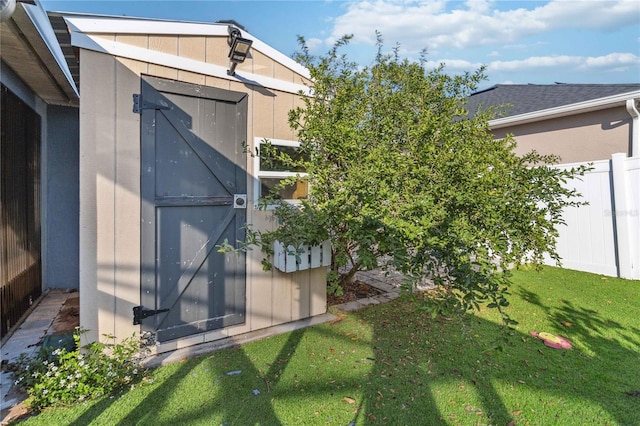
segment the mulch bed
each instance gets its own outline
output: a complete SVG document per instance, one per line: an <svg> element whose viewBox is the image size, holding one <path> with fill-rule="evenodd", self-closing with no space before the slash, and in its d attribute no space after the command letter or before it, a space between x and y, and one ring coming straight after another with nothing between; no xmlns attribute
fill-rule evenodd
<svg viewBox="0 0 640 426"><path fill-rule="evenodd" d="M351 302L360 299L382 294L383 292L361 281L357 281L347 284L343 288L343 295L341 296L327 295L327 304L330 306Z"/></svg>

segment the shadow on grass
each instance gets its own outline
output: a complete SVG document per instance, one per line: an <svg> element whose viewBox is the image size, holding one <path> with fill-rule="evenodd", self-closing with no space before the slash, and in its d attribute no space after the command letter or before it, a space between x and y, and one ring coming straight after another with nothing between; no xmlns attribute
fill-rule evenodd
<svg viewBox="0 0 640 426"><path fill-rule="evenodd" d="M564 334L574 342L574 349L567 351L548 348L524 330L513 333L503 353L496 350L487 342L500 341L501 326L478 316L470 315L450 321L419 321L399 305L362 310L354 314L374 327L373 345L376 351L376 363L369 377L362 410L357 417L359 424L414 424L417 420L425 424L467 424L473 413L481 423L487 419L493 424L508 424L522 419L525 411L537 411L541 416L538 421L549 422L559 413L566 419L580 423L579 419L562 412L559 406L582 400L594 402L599 408L591 412L592 418L582 419L587 423L598 422L600 416L612 417L619 424L640 424L640 398L632 396L634 390L640 390L640 374L638 337L628 327L600 315L594 310L575 306L564 299L558 308L544 305L536 294L522 290L520 296L543 311L551 324L571 323L571 327L547 331ZM510 392L526 397L528 401L505 398ZM615 334L617 338L605 336L604 331ZM459 416L461 411L467 415L464 420Z"/></svg>
<svg viewBox="0 0 640 426"><path fill-rule="evenodd" d="M209 358L210 369L218 375L211 375L208 380L222 382L221 391L209 404L203 405L200 409L181 414L172 419L175 424L186 424L206 421L210 418L212 410L222 411L223 425L250 424L256 424L256 419L260 419L257 424L272 425L277 426L282 424L275 411L271 399L271 389L277 385L280 376L287 366L304 335L305 330L299 330L291 333L274 360L266 374L260 372L253 361L248 357L242 348L235 348L234 365L243 368L237 376L223 377L228 373L223 366L216 363L214 359ZM228 378L232 380L220 380L221 375L224 379ZM238 409L239 402L244 409ZM234 381L235 377L240 380Z"/></svg>
<svg viewBox="0 0 640 426"><path fill-rule="evenodd" d="M517 294L522 300L512 306L512 317L526 324L539 324L546 331L564 335L574 343L574 349L567 351L548 348L528 334L528 328L513 333L503 352L496 350L494 345L503 335L502 326L480 315L468 315L450 320L421 318L410 302L397 301L348 314L345 321L293 332L268 345L235 348L184 362L127 412L118 415L114 399L100 400L69 424L107 423L109 417L117 416L119 424L257 424L270 425L293 424L291 420L314 409L303 404L333 405L331 410L347 409L351 424L365 425L386 424L468 424L485 423L506 425L513 421L519 424L580 424L640 424L640 398L632 394L640 389L639 340L636 327L624 325L624 316L609 315L609 310L598 311L563 298L547 303L534 291L517 286ZM358 356L340 358L348 368L333 374L333 366L320 351L332 351L358 351ZM300 424L346 424L344 415L325 416L328 411L319 410L322 415L302 417ZM353 342L360 323L370 333ZM354 405L340 401L347 395L353 395ZM538 315L539 321L527 321L529 315ZM290 379L294 371L300 375L297 381ZM183 403L190 398L197 400L195 404ZM226 374L241 369L240 374Z"/></svg>
<svg viewBox="0 0 640 426"><path fill-rule="evenodd" d="M616 321L604 317L596 310L577 306L569 300L564 299L560 300L561 306L557 307L548 306L543 303L538 295L524 288L520 288L517 295L543 310L555 327L555 333L568 333L576 337L591 350L598 352L611 346L613 340L605 337L614 331L627 342L640 348L640 330L634 326L628 327ZM603 296L601 303L606 306L607 302L606 297Z"/></svg>
<svg viewBox="0 0 640 426"><path fill-rule="evenodd" d="M461 365L456 354L463 352L472 353L477 351L477 357L481 357L481 349L464 341L464 335L460 340L450 335L456 325L446 321L418 321L402 309L388 309L382 313L366 309L354 314L373 325L374 337L372 344L376 353L376 361L368 377L363 404L352 424L427 424L431 425L448 424L458 424L462 421L435 400L444 397L440 384L453 381L456 391L467 392L466 387L473 386L480 403L476 406L463 400L448 400L449 405L462 404L479 415L486 413L495 424L507 424L514 418L503 403L499 393L492 384L493 378L473 369L474 365ZM488 329L494 324L487 323Z"/></svg>
<svg viewBox="0 0 640 426"><path fill-rule="evenodd" d="M119 424L135 424L143 420L148 419L150 414L153 414L156 410L148 406L147 401L153 401L153 405L162 404L168 400L181 380L187 376L194 367L194 363L184 363L171 375L171 379L164 382L172 384L170 385L163 384L157 387L145 398L145 402L138 405L126 415L123 419L119 421ZM82 426L90 424L101 416L105 410L114 404L114 398L107 397L100 400L69 424L73 426Z"/></svg>

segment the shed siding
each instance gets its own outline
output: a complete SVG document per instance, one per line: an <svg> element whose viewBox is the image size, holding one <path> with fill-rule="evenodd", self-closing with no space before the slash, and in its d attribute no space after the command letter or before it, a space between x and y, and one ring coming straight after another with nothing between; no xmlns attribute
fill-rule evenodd
<svg viewBox="0 0 640 426"><path fill-rule="evenodd" d="M132 326L132 308L139 304L140 292L140 216L140 139L139 135L140 123L140 115L132 113L132 93L140 93L140 73L147 73L147 65L136 61L118 59L115 63L115 83L118 90L115 94L116 118L114 155L116 183L114 194L115 237L114 246L115 271L114 304L115 315L114 322L114 335L123 338L131 336L131 332L126 333L120 332Z"/></svg>
<svg viewBox="0 0 640 426"><path fill-rule="evenodd" d="M273 69L275 64L272 60L265 55L260 52L252 52L251 56L251 60L253 64L252 71L253 73L270 77L274 77L274 73Z"/></svg>
<svg viewBox="0 0 640 426"><path fill-rule="evenodd" d="M81 209L81 325L89 330L87 340L96 340L106 333L123 339L139 331L139 326L132 326L132 309L140 300L140 117L132 112L132 95L140 91L140 75L144 74L248 93L247 140L251 148L255 137L293 139L294 134L287 124L288 110L302 103L297 95L204 75L172 68L112 57L104 54L81 50ZM258 249L247 252L247 275L246 286L247 308L246 323L162 344L160 350L168 350L222 338L323 313L326 309L326 285L324 268L287 274L277 271L262 271L262 254ZM227 67L227 46L225 37L137 36L117 36L117 41ZM244 70L274 78L301 82L301 77L258 52L252 52L253 57L237 67L237 72ZM247 210L247 222L262 229L275 227L271 213L251 209ZM247 169L251 180L253 173L253 159L247 154ZM253 183L248 181L249 206L253 205Z"/></svg>
<svg viewBox="0 0 640 426"><path fill-rule="evenodd" d="M113 216L113 207L110 213L105 215L108 203L113 201L109 194L108 181L113 182L113 176L104 176L103 164L114 163L106 145L113 145L113 138L109 126L113 129L115 118L112 112L115 108L112 101L114 91L113 82L108 80L109 67L113 67L114 58L88 51L80 50L80 72L83 77L80 106L80 256L80 325L87 330L85 343L98 339L101 334L114 331L103 318L107 315L112 316L113 309L109 309L113 293L112 289L113 259L110 263L107 257L109 252L113 252L113 243L109 251L109 240L113 240L112 226L107 225L108 220L105 216Z"/></svg>

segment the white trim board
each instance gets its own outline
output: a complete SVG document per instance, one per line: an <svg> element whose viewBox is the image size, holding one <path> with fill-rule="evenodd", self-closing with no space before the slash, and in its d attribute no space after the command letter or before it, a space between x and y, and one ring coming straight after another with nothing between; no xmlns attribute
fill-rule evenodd
<svg viewBox="0 0 640 426"><path fill-rule="evenodd" d="M488 122L492 129L496 129L513 125L517 125L540 121L548 119L578 114L626 105L626 101L630 99L640 99L640 90L620 94L577 103L526 113L503 118L495 119Z"/></svg>
<svg viewBox="0 0 640 426"><path fill-rule="evenodd" d="M148 63L220 78L295 94L302 93L309 96L311 92L310 87L255 74L237 71L234 76L229 76L225 67L148 49L108 40L98 37L76 32L71 32L71 44L74 46L119 57L136 60Z"/></svg>
<svg viewBox="0 0 640 426"><path fill-rule="evenodd" d="M64 18L71 32L90 34L102 33L115 34L189 35L210 36L228 36L228 24L216 23L202 23L173 21L151 20L131 18L89 16L77 17L65 15ZM245 31L242 31L242 36L253 41L252 48L264 54L275 61L308 79L310 75L308 69L293 60Z"/></svg>

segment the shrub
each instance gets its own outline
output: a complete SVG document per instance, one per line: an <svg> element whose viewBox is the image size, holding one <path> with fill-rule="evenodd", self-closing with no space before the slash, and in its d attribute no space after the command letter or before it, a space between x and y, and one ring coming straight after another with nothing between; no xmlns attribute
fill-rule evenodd
<svg viewBox="0 0 640 426"><path fill-rule="evenodd" d="M80 338L83 330L78 329L74 334L75 347L71 350L65 349L42 348L34 359L23 355L18 359L15 384L25 389L29 396L29 404L31 408L36 409L52 406L69 405L83 401L121 392L132 387L142 379L145 370L140 363L143 354L135 334L119 343L115 343L115 337L106 335L107 343L95 342L80 347Z"/></svg>
<svg viewBox="0 0 640 426"><path fill-rule="evenodd" d="M468 111L467 98L485 78L484 68L462 74L447 74L443 64L433 70L424 56L419 63L400 58L397 49L388 54L384 53L381 36L377 37L380 51L370 66L361 67L340 50L351 38L345 35L325 56L312 56L301 38L302 52L295 58L309 70L314 92L289 113L289 123L301 145L295 157L281 152L277 160L289 170L306 170L309 187L308 197L295 208L288 208L283 201L274 213L280 226L276 229L250 233L252 243L259 244L267 256L274 238L286 246L330 240L333 252L329 291L336 292L343 283L353 282L358 270L393 268L409 277L412 287L426 277L443 290L439 302L429 306L433 315L453 309L467 311L483 304L501 311L508 304L509 268L526 263L541 264L547 255L559 262L555 247L564 207L581 205L580 193L562 184L583 174L589 167L583 166L566 170L547 166L558 161L558 157L530 152L519 157L514 150L516 143L512 136L496 140L488 124L498 111Z"/></svg>

